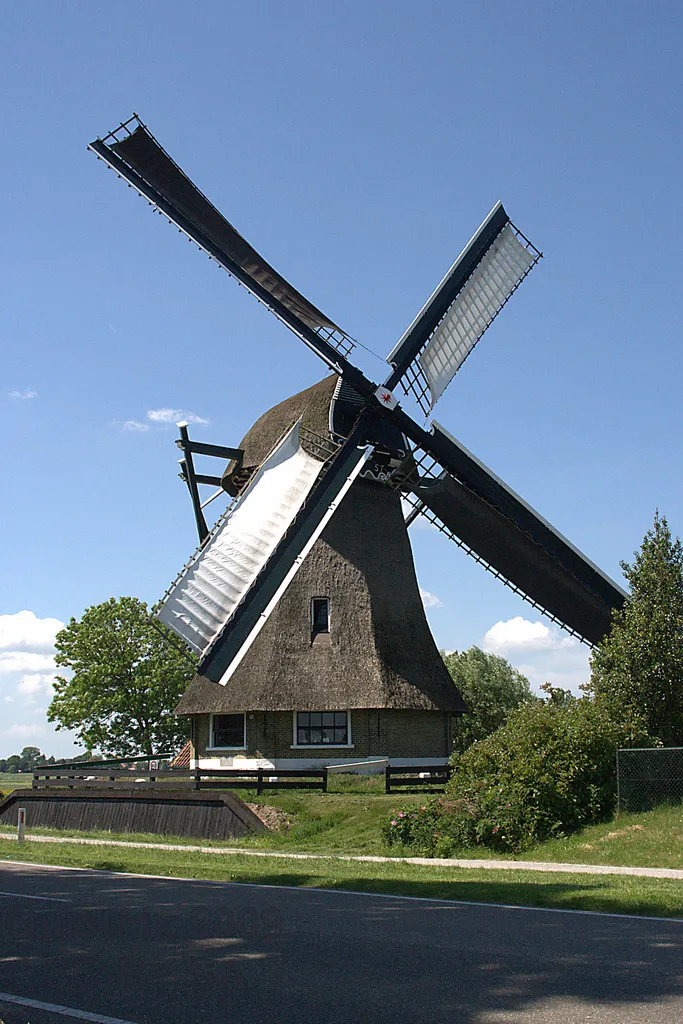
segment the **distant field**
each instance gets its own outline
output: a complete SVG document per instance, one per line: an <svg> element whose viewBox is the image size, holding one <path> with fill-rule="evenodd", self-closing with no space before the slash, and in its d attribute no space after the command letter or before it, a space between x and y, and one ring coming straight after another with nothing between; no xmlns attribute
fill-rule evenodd
<svg viewBox="0 0 683 1024"><path fill-rule="evenodd" d="M0 791L4 794L15 789L32 785L32 773L28 772L26 773L0 773Z"/></svg>

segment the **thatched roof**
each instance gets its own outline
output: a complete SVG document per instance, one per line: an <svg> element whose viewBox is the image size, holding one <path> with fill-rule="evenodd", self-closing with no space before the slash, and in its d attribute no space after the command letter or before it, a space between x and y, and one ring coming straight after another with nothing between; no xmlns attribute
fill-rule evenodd
<svg viewBox="0 0 683 1024"><path fill-rule="evenodd" d="M321 710L367 708L442 710L460 713L466 709L445 667L430 632L423 609L398 493L386 486L362 480L353 485L226 687L197 675L176 708L178 714L222 713L263 710ZM301 396L314 392L314 409L321 384L286 402L287 412L273 410L260 419L244 440L249 452L268 452L274 431L287 426L286 417L299 415ZM329 644L311 643L310 608L311 597L330 597L331 625Z"/></svg>
<svg viewBox="0 0 683 1024"><path fill-rule="evenodd" d="M240 462L230 461L222 479L222 486L231 494L237 494L248 478L268 456L278 442L301 416L302 426L325 438L329 437L329 408L339 377L334 372L316 384L280 403L262 415L250 429L238 446L245 454ZM318 457L318 453L314 451L313 455Z"/></svg>

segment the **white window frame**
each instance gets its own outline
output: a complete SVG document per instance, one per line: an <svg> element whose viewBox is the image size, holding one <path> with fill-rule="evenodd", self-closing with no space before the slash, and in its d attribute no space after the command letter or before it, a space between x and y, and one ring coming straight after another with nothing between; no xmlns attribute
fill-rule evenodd
<svg viewBox="0 0 683 1024"><path fill-rule="evenodd" d="M336 749L349 749L354 747L352 733L352 716L349 710L345 711L347 718L347 732L348 742L344 744L297 744L297 714L300 712L296 710L293 713L293 742L289 749L323 750ZM331 709L327 708L325 711L335 710L338 714L341 709Z"/></svg>
<svg viewBox="0 0 683 1024"><path fill-rule="evenodd" d="M209 745L206 749L211 751L226 750L246 750L246 713L241 713L243 718L243 744L236 746L213 746L214 730L214 718L223 716L221 714L241 714L233 712L225 712L223 713L210 713L209 732Z"/></svg>
<svg viewBox="0 0 683 1024"><path fill-rule="evenodd" d="M310 614L309 619L311 636L328 635L331 633L331 601L329 596L318 595L311 598L310 605ZM328 627L326 631L321 631L315 632L313 627L314 625L314 619L313 615L314 601L327 601L327 619Z"/></svg>

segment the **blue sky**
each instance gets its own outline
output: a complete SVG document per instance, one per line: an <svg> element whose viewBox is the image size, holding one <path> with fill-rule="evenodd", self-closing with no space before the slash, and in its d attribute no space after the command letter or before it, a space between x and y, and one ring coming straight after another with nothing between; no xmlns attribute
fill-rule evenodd
<svg viewBox="0 0 683 1024"><path fill-rule="evenodd" d="M323 376L321 365L290 333L86 152L86 144L137 110L167 150L248 239L313 302L382 358L387 354L476 227L498 199L545 256L464 366L435 411L439 420L605 570L619 580L618 560L631 557L659 506L676 534L683 532L681 356L678 298L681 276L681 7L673 3L318 3L150 2L134 6L45 1L4 7L0 98L4 140L0 176L3 213L0 404L3 414L4 501L0 505L3 578L0 612L0 756L34 742L47 752L72 753L74 744L45 723L51 676L50 638L59 623L112 595L133 594L153 603L195 546L189 502L176 473L174 410L193 413L195 437L235 445L262 410ZM438 644L452 650L486 642L533 677L576 685L586 676L586 648L574 644L431 529L412 530L419 582L432 599L428 613ZM360 349L360 365L377 380L385 374L381 361Z"/></svg>

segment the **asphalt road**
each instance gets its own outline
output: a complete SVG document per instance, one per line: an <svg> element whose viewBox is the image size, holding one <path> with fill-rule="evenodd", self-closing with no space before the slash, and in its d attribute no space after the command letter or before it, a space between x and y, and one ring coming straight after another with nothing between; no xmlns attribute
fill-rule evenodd
<svg viewBox="0 0 683 1024"><path fill-rule="evenodd" d="M156 879L88 871L61 870L6 863L0 866L0 1019L6 1024L54 1024L76 1020L130 1024L489 1024L604 1024L657 1024L683 1021L683 922L509 908L226 883ZM7 995L46 1004L40 1007L7 1001Z"/></svg>

